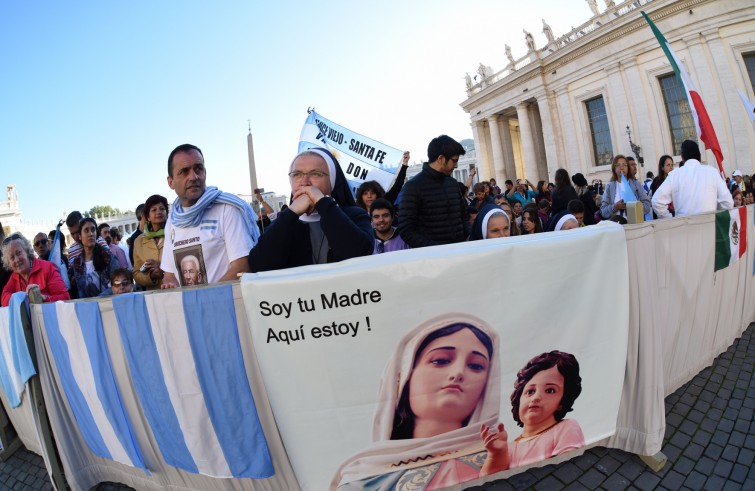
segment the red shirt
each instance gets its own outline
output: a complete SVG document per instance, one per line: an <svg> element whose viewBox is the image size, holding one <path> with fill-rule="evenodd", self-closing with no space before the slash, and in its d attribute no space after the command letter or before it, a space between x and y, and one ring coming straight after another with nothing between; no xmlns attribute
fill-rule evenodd
<svg viewBox="0 0 755 491"><path fill-rule="evenodd" d="M53 263L36 258L32 260L31 270L28 282L20 274L13 272L8 282L2 292L2 298L0 303L4 307L9 305L11 294L21 291L25 292L28 284L37 284L42 294L47 296L47 302L51 302L71 299L58 269Z"/></svg>

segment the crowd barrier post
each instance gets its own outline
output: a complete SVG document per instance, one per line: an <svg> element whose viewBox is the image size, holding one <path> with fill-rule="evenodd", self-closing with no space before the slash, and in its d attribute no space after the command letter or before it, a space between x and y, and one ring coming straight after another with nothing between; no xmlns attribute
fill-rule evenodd
<svg viewBox="0 0 755 491"><path fill-rule="evenodd" d="M31 377L28 382L28 391L33 408L33 413L37 426L40 443L45 453L49 458L49 476L55 489L62 491L69 489L63 471L62 464L54 440L40 382L36 351L34 342L30 316L28 309L22 309L22 321L27 344L37 374ZM38 286L33 286L28 293L30 304L43 304L43 298Z"/></svg>
<svg viewBox="0 0 755 491"><path fill-rule="evenodd" d="M637 455L652 471L657 473L664 467L667 462L667 457L661 451L651 456L641 455Z"/></svg>

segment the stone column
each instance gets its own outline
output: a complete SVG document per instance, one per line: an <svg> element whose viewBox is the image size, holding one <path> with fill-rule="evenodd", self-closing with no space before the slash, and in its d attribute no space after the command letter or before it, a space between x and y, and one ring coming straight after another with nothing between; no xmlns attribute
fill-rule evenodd
<svg viewBox="0 0 755 491"><path fill-rule="evenodd" d="M538 105L536 103L529 106L528 110L532 139L535 151L537 175L542 177L546 180L548 180L548 173L547 160L543 136L543 129L541 121L541 117Z"/></svg>
<svg viewBox="0 0 755 491"><path fill-rule="evenodd" d="M544 145L545 147L546 161L548 176L543 176L546 180L550 180L550 176L554 175L559 166L567 167L571 159L560 159L559 156L565 156L563 149L563 138L560 125L557 123L558 119L555 106L552 100L552 94L544 94L536 99L540 112Z"/></svg>
<svg viewBox="0 0 755 491"><path fill-rule="evenodd" d="M490 131L491 142L491 146L495 175L496 182L505 182L505 171L504 166L503 153L501 144L500 129L497 115L494 115L488 118L488 123Z"/></svg>
<svg viewBox="0 0 755 491"><path fill-rule="evenodd" d="M592 155L592 145L589 139L590 132L589 124L585 119L583 132L578 138L576 130L583 126L575 116L575 111L572 107L569 94L566 88L560 88L555 91L556 101L559 117L559 125L561 129L564 147L564 157L567 161L570 174L581 172L587 177L589 173L590 168L595 166L594 159Z"/></svg>
<svg viewBox="0 0 755 491"><path fill-rule="evenodd" d="M741 101L735 91L726 89L735 85L734 74L740 73L737 66L729 66L730 57L728 43L723 42L718 28L712 28L701 32L704 42L699 43L707 68L704 72L699 69L699 64L704 60L695 60L696 68L698 75L700 93L705 94L703 100L707 107L720 108L709 110L709 116L714 126L725 161L725 169L727 174L738 168L747 174L751 172L752 154L748 147L752 148L753 139L749 137L742 138L746 125L733 125L734 114L741 114ZM693 48L697 46L690 42L690 52L694 57ZM712 89L713 93L709 97L706 92ZM710 89L706 90L706 81Z"/></svg>
<svg viewBox="0 0 755 491"><path fill-rule="evenodd" d="M725 104L719 98L713 77L706 74L716 67L708 63L705 50L698 36L694 34L688 38L683 39L677 45L676 53L692 79L707 108L716 107L724 108ZM718 116L721 111L709 111L709 115L720 144L722 140L721 133L723 122ZM698 138L700 149L702 156L701 162L717 166L714 154L708 149L702 141ZM735 169L725 169L728 175ZM674 149L676 153L680 149Z"/></svg>
<svg viewBox="0 0 755 491"><path fill-rule="evenodd" d="M537 169L537 164L532 129L530 124L527 103L519 103L516 107L520 130L522 147L524 156L524 160L526 179L535 183L540 179Z"/></svg>
<svg viewBox="0 0 755 491"><path fill-rule="evenodd" d="M661 106L661 110L650 116L648 115L650 107L654 104L653 100L652 87L648 87L645 78L645 70L639 68L636 57L626 62L624 72L630 100L630 112L633 116L634 125L632 129L633 138L642 148L642 155L645 161L644 175L648 170L656 172L657 157L670 151L671 149L666 150L663 144L663 132L659 123L660 118L665 118L665 108L663 108L663 100L655 102Z"/></svg>
<svg viewBox="0 0 755 491"><path fill-rule="evenodd" d="M513 144L511 134L510 118L506 117L503 117L501 131L500 130L503 154L505 174L507 179L515 180L517 176L516 173L516 164L514 154ZM502 183L501 186L503 188Z"/></svg>
<svg viewBox="0 0 755 491"><path fill-rule="evenodd" d="M484 121L473 121L471 124L477 158L477 170L479 180L488 179L494 175L494 171L488 150L488 146L489 136L488 136L485 128Z"/></svg>
<svg viewBox="0 0 755 491"><path fill-rule="evenodd" d="M625 155L633 155L630 148L626 132L626 126L631 123L627 98L630 94L627 94L623 85L621 73L622 68L620 63L605 68L603 70L606 75L606 93L602 94L603 96L611 137L614 155L618 153Z"/></svg>

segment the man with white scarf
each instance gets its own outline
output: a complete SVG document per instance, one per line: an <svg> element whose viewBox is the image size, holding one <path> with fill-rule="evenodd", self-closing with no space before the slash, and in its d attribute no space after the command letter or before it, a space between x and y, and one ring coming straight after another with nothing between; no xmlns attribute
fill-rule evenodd
<svg viewBox="0 0 755 491"><path fill-rule="evenodd" d="M206 187L206 171L203 155L199 148L190 144L183 144L173 149L168 160L168 185L177 193L177 199L173 202L165 229L165 240L161 262L161 267L165 273L161 288L184 286L181 271L181 261L188 255L194 256L198 261L203 284L212 283L237 279L239 273L248 272L248 252L256 244L260 234L256 222L257 218L250 205L234 195L220 191L215 187Z"/></svg>

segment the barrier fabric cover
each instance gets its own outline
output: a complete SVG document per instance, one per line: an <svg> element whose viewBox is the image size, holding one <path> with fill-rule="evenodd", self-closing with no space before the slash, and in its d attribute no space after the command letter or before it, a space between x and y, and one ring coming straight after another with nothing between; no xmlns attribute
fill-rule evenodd
<svg viewBox="0 0 755 491"><path fill-rule="evenodd" d="M188 471L216 477L267 478L275 473L246 375L239 341L231 285L225 285L200 291L194 290L147 296L134 294L117 296L112 301L134 386L166 463Z"/></svg>
<svg viewBox="0 0 755 491"><path fill-rule="evenodd" d="M624 227L629 265L629 330L622 395L614 435L596 444L647 456L661 451L665 427L663 396L669 395L707 366L736 339L755 318L754 262L752 249L735 264L714 273L715 240L715 213L649 222ZM34 341L44 400L58 448L57 455L44 455L46 462L59 456L71 489L88 489L102 481L122 482L136 489L253 490L294 490L299 488L289 460L298 445L309 445L288 434L290 449L284 449L263 381L249 323L242 298L241 284L233 284L234 306L246 374L275 469L275 476L265 479L219 479L185 471L166 463L136 392L112 305L114 297L74 302L98 304L102 318L105 340L122 401L149 472L96 456L83 439L62 387L52 355L41 304L31 306ZM478 296L477 292L496 291L495 301L507 304L506 325L518 322L515 337L498 337L501 350L521 336L533 336L528 326L564 322L570 317L557 311L563 290L580 289L586 301L570 307L573 311L589 310L590 321L612 329L619 313L616 309L602 309L593 295L599 290L613 288L618 285L608 269L597 283L576 280L545 263L543 269L526 266L526 281L519 279L525 261L532 262L521 242L526 241L529 247L554 235L544 234L528 238L503 239L517 252L507 252L493 261L471 290L463 291L464 283L448 284L449 298L461 295L474 309L490 295ZM418 262L393 271L396 279L417 275L428 281L408 295L417 296L410 309L428 321L447 309L438 310L437 302L424 309L425 289L439 273L433 270L445 249L465 255L468 267L456 266L454 271L463 270L459 278L466 283L467 272L479 272L479 254L470 254L470 243L398 253L389 260L396 263ZM33 410L36 402L24 396L21 406L12 409L4 392L3 403L26 448L42 455ZM370 272L378 277L386 259L383 255L329 266L309 266L321 283L328 272L343 272L352 266L364 268L364 261L377 261ZM580 353L574 353L580 362L584 390L566 419L577 419L587 440L592 439L581 414L591 384ZM510 307L508 297L519 288L539 297L538 310L533 313ZM357 449L332 465L337 466L366 447L369 436L360 428L359 441L352 446ZM276 279L301 276L301 269L275 273ZM505 389L500 396L504 407L513 381L503 378ZM575 256L560 256L564 250L558 247L540 252L557 255L567 262ZM347 378L349 374L333 372L323 375L323 379ZM353 407L338 412L349 425ZM155 292L142 295L146 298L170 296L172 292ZM336 474L334 468L323 471L322 483ZM376 386L366 387L363 398L374 397ZM494 239L473 247L500 247ZM506 472L468 482L473 483L505 476ZM317 444L324 446L334 447L329 435ZM506 426L511 438L518 436L521 430ZM400 335L406 336L419 327L407 326ZM574 323L564 324L563 336L567 336ZM197 289L200 298L214 286ZM747 219L748 235L753 236L752 220ZM586 229L563 234L580 234L597 228ZM276 370L287 372L282 359ZM514 363L502 358L500 368ZM360 365L359 355L349 370ZM315 360L314 368L328 360ZM255 275L254 281L264 280L263 275ZM385 353L383 363L394 354ZM621 262L620 252L612 260ZM338 356L351 356L347 350ZM306 388L300 383L295 390ZM254 326L265 329L265 323Z"/></svg>
<svg viewBox="0 0 755 491"><path fill-rule="evenodd" d="M94 303L70 303L58 302L53 304L44 304L42 308L48 337L62 387L81 434L93 453L101 457L139 468L146 468L134 439L130 424L123 409L104 338L103 328L98 305Z"/></svg>
<svg viewBox="0 0 755 491"><path fill-rule="evenodd" d="M25 292L16 292L11 297L9 306L0 308L0 383L12 408L18 407L21 403L26 382L36 373L29 351L23 329L20 308L28 309L27 296Z"/></svg>
<svg viewBox="0 0 755 491"><path fill-rule="evenodd" d="M245 275L241 287L261 372L284 444L302 490L377 488L415 483L418 489L471 482L487 475L504 478L546 458L609 438L615 432L626 366L629 313L629 278L626 240L623 228L612 223L583 229L403 251L335 264ZM582 389L563 421L537 435L522 408L548 415L545 402L527 406L530 389L551 371L542 370L525 379L518 411L512 411L511 396L518 371L537 355L555 350L577 360ZM494 431L500 421L507 433L509 464L501 464L501 441L488 452L480 435L482 424ZM562 373L561 386L550 392L573 392L574 381ZM422 434L423 424L433 419L445 429ZM407 406L415 421L402 436L402 431ZM567 404L560 394L552 408ZM457 332L440 335L448 326L456 326ZM516 425L514 413L525 423L524 430Z"/></svg>

